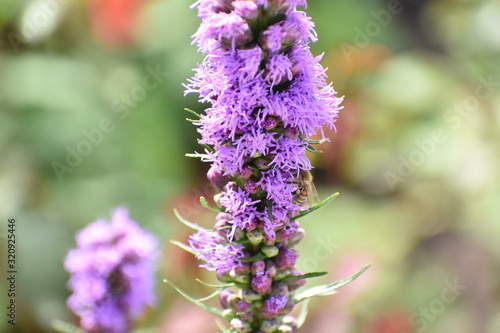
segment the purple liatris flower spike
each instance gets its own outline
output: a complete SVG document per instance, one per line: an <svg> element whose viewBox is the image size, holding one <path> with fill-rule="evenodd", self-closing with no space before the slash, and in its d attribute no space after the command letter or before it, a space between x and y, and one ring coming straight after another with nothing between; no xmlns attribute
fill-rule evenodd
<svg viewBox="0 0 500 333"><path fill-rule="evenodd" d="M214 198L220 209L214 231L197 228L198 232L190 237L190 251L206 262L203 267L215 271L220 281L234 283L240 291L235 293L227 289L221 292L221 303L226 318L231 326L230 332L290 332L298 330L295 320L286 315L295 305L294 293L305 281L295 266L298 255L292 248L305 236L296 219L307 207L306 203L312 187L309 171L312 167L304 152L317 142L309 139L314 134L325 140L322 126L333 128L342 100L325 80L325 70L320 64L321 57L313 57L308 44L316 39L312 21L297 6L306 6L306 0L200 0L195 3L203 23L193 37L195 43L206 57L186 86L186 93L198 92L201 103L208 103L208 107L197 124L205 154L198 154L203 160L212 164L207 178L221 191Z"/></svg>
<svg viewBox="0 0 500 333"><path fill-rule="evenodd" d="M114 213L110 222L99 220L94 222L78 232L76 236L77 248L70 251L65 260L65 268L71 275L69 286L73 293L68 300L68 307L81 318L80 324L86 331L94 333L124 333L129 331L134 319L141 315L147 305L153 305L155 299L153 293L154 286L153 267L153 261L157 253L158 242L155 237L141 229L138 224L129 218L127 211L123 208L118 208Z"/></svg>

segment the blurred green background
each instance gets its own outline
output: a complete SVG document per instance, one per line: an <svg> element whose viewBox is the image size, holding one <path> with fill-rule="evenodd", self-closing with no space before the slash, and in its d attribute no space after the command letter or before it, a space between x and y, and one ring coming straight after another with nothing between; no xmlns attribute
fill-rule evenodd
<svg viewBox="0 0 500 333"><path fill-rule="evenodd" d="M322 198L338 190L341 194L333 203L301 221L309 235L300 246L299 266L306 271L328 270L331 274L307 285L338 279L350 275L369 262L374 265L363 276L330 298L312 300L310 317L301 332L330 333L496 333L500 332L499 258L500 244L500 3L495 0L379 0L309 0L308 13L314 20L320 40L311 46L314 54L326 53L322 62L345 104L331 142L321 147L325 154L310 156L315 166L315 183ZM74 244L74 232L99 217L108 217L112 207L127 206L132 217L164 241L157 288L160 302L137 323L144 332L189 333L215 333L214 318L184 301L160 281L166 276L197 297L211 292L194 281L197 276L211 282L214 276L199 269L195 260L167 242L170 238L185 240L190 232L175 220L172 211L175 207L189 220L210 226L215 216L197 204L199 196L214 194L204 176L208 166L183 154L197 150L195 128L185 121L184 107L202 111L194 95L183 97L183 84L192 74L192 69L203 58L190 43L199 21L187 0L0 0L0 164L1 270L5 272L5 235L8 217L17 219L17 326L8 325L3 309L0 314L0 332L53 332L50 320L57 319L75 323L77 319L65 308L67 275L62 267L63 257ZM6 281L2 272L0 308L6 309Z"/></svg>

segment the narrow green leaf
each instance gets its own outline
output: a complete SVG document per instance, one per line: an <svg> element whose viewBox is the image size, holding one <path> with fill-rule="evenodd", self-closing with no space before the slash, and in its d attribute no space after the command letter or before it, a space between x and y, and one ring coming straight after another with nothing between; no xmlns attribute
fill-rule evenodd
<svg viewBox="0 0 500 333"><path fill-rule="evenodd" d="M296 276L294 276L290 275L279 281L285 282L294 281L302 279L306 279L311 278L323 276L327 274L327 272L313 272L305 274Z"/></svg>
<svg viewBox="0 0 500 333"><path fill-rule="evenodd" d="M236 258L239 260L246 262L251 262L263 259L265 259L268 257L263 253L261 252L249 258Z"/></svg>
<svg viewBox="0 0 500 333"><path fill-rule="evenodd" d="M323 153L323 151L319 150L317 150L313 147L310 145L308 145L308 147L306 149L311 152L316 153Z"/></svg>
<svg viewBox="0 0 500 333"><path fill-rule="evenodd" d="M79 327L67 322L55 319L51 321L51 325L53 329L57 331L63 333L85 333L85 331L80 328Z"/></svg>
<svg viewBox="0 0 500 333"><path fill-rule="evenodd" d="M184 110L192 114L201 119L202 118L201 115L200 115L196 112L190 109L186 108Z"/></svg>
<svg viewBox="0 0 500 333"><path fill-rule="evenodd" d="M189 119L191 118L185 118L185 120L194 124L201 124L199 120Z"/></svg>
<svg viewBox="0 0 500 333"><path fill-rule="evenodd" d="M192 153L188 153L184 155L187 157L196 158L210 158L210 156L206 154L201 154L197 153L191 154Z"/></svg>
<svg viewBox="0 0 500 333"><path fill-rule="evenodd" d="M297 303L309 298L319 296L327 296L336 293L336 290L346 285L354 280L367 270L371 265L367 265L358 272L351 276L347 278L330 284L317 286L311 288L306 290L294 297L294 301Z"/></svg>
<svg viewBox="0 0 500 333"><path fill-rule="evenodd" d="M268 215L269 221L273 222L272 207L272 202L269 200L267 200Z"/></svg>
<svg viewBox="0 0 500 333"><path fill-rule="evenodd" d="M321 144L327 141L326 139L323 139L319 140L303 140L310 144Z"/></svg>
<svg viewBox="0 0 500 333"><path fill-rule="evenodd" d="M300 210L298 215L294 217L293 216L293 220L300 218L324 206L334 199L340 194L338 192L331 195L324 200L319 203L314 205L307 209L301 210Z"/></svg>
<svg viewBox="0 0 500 333"><path fill-rule="evenodd" d="M223 210L219 208L213 207L209 204L208 203L206 199L202 196L200 198L200 203L206 208L214 211L220 213L218 212L223 212Z"/></svg>
<svg viewBox="0 0 500 333"><path fill-rule="evenodd" d="M218 327L223 333L229 333L229 330L225 324L218 318L215 319L217 320L215 320Z"/></svg>
<svg viewBox="0 0 500 333"><path fill-rule="evenodd" d="M200 254L190 247L185 244L182 243L175 240L170 240L170 244L171 243L194 255L197 256L201 255Z"/></svg>
<svg viewBox="0 0 500 333"><path fill-rule="evenodd" d="M230 226L226 226L224 227L213 229L207 229L204 231L210 232L214 232L226 230L233 228Z"/></svg>
<svg viewBox="0 0 500 333"><path fill-rule="evenodd" d="M200 301L193 298L187 294L177 287L172 283L166 279L164 279L164 282L168 284L174 288L178 293L191 302L196 305L197 305L211 313L216 315L222 318L222 311L219 309L212 307L201 302Z"/></svg>
<svg viewBox="0 0 500 333"><path fill-rule="evenodd" d="M181 216L177 209L174 209L174 213L178 220L185 225L190 228L197 231L209 231L199 226L193 223L188 221Z"/></svg>
<svg viewBox="0 0 500 333"><path fill-rule="evenodd" d="M215 292L203 298L199 299L197 299L197 302L200 302L208 300L220 294L221 290L216 290Z"/></svg>
<svg viewBox="0 0 500 333"><path fill-rule="evenodd" d="M204 282L199 279L196 279L196 281L208 287L214 288L218 288L222 289L232 287L236 285L234 283L230 283L217 285L209 284Z"/></svg>
<svg viewBox="0 0 500 333"><path fill-rule="evenodd" d="M306 299L302 306L302 307L299 314L297 318L297 325L299 329L304 323L307 317L309 308L309 299Z"/></svg>

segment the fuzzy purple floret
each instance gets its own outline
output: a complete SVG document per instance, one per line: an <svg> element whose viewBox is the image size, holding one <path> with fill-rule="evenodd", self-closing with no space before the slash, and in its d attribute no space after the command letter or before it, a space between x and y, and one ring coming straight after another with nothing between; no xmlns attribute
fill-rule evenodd
<svg viewBox="0 0 500 333"><path fill-rule="evenodd" d="M154 287L153 266L153 261L157 254L158 241L155 237L141 229L138 224L130 219L127 212L124 208L118 208L113 215L110 223L99 219L78 232L76 236L77 248L70 250L65 260L65 268L71 275L69 286L73 293L68 300L68 307L81 318L81 327L90 332L124 333L128 331L133 320L141 315L147 305L153 305L155 298L153 292Z"/></svg>

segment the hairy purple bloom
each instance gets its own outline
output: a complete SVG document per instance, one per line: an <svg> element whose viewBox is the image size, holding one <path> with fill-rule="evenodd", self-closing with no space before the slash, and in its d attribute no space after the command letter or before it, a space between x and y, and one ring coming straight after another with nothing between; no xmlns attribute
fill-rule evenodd
<svg viewBox="0 0 500 333"><path fill-rule="evenodd" d="M154 236L143 231L138 224L130 219L127 212L124 208L118 208L114 213L110 223L103 220L96 221L78 232L76 236L77 248L70 251L65 260L65 268L71 275L69 286L73 293L68 300L68 305L81 319L81 327L90 332L123 333L129 330L134 319L141 315L147 305L152 305L154 301L153 289L154 283L152 262L155 257L158 243Z"/></svg>
<svg viewBox="0 0 500 333"><path fill-rule="evenodd" d="M186 86L186 93L199 93L199 101L208 105L198 124L201 137L200 143L206 148L201 160L212 163L208 177L221 191L216 201L221 209L215 232L201 231L190 237L190 247L205 262L204 267L217 271L218 278L225 282L234 282L241 291L238 295L242 301L235 306L228 298L234 299L235 295L227 291L222 291L221 302L229 316L232 332L285 332L296 329L281 320L294 307L293 293L305 280L281 281L287 276L300 274L294 269L298 254L291 248L303 238L304 233L295 219L301 207L295 199L301 188L297 180L303 171L313 168L304 153L312 143L309 137L316 135L325 140L322 126L333 128L342 100L326 81L325 70L320 64L321 57L313 57L308 44L316 39L313 22L297 6L307 6L306 0L200 0L195 3L202 22L192 41L206 57ZM221 223L221 213L226 216Z"/></svg>

